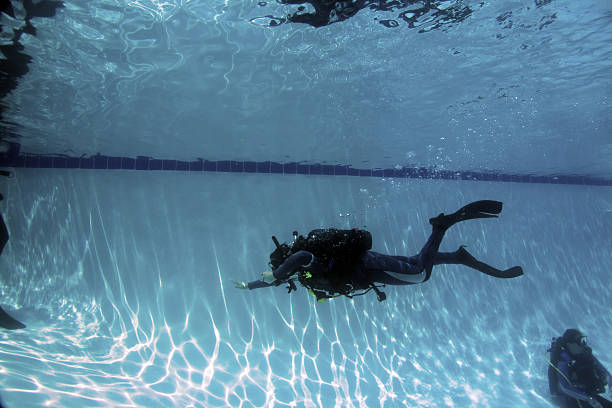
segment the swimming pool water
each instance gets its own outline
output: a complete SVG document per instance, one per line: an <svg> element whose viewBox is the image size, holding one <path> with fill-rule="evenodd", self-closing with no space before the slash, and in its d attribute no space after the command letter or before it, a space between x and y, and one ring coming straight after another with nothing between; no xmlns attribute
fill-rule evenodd
<svg viewBox="0 0 612 408"><path fill-rule="evenodd" d="M5 407L549 407L545 354L552 338L572 326L585 331L598 359L610 369L612 361L606 353L611 331L609 266L612 262L612 189L602 186L537 184L318 175L38 168L9 168L15 177L1 180L1 210L11 237L0 259L0 305L28 326L24 330L0 331L0 397ZM371 2L354 13L344 5L320 26L320 15L301 24L296 20L316 11L312 3L177 0L79 1L63 1L53 17L33 16L20 2L12 2L15 18L1 14L3 55L16 48L31 56L24 73L3 79L0 140L20 144L21 152L46 161L61 157L94 162L97 153L112 157L337 165L368 169L424 169L462 174L517 174L522 181L538 175L547 180L612 180L610 101L611 5L606 2L560 0ZM272 235L289 242L293 230L305 233L317 227L364 228L373 233L375 251L408 256L419 251L431 230L427 219L483 198L505 202L500 219L467 221L449 229L441 249L449 252L464 244L480 259L499 267L522 265L525 276L501 281L459 266L435 267L432 278L423 285L384 288L388 299L380 304L374 295L318 303L302 288L288 295L283 287L240 292L230 281L259 279L273 248ZM38 13L51 3L38 2Z"/></svg>
<svg viewBox="0 0 612 408"><path fill-rule="evenodd" d="M476 182L398 181L347 177L115 172L23 169L9 185L10 200L3 211L12 236L2 260L4 304L16 306L15 316L28 324L28 329L0 334L3 398L7 406L144 406L148 407L305 406L417 406L491 407L514 406L548 407L545 354L551 338L569 326L583 328L603 365L611 365L605 351L611 326L608 272L612 218L609 189L598 187L566 187ZM463 243L480 258L498 266L523 265L525 276L505 282L459 266L436 267L431 280L420 286L385 288L388 300L380 304L372 294L350 300L342 298L319 304L302 288L288 296L283 287L244 292L234 288L230 279L253 280L263 271L272 248L271 234L288 241L292 230L305 231L321 226L365 227L373 233L375 251L413 255L429 234L428 217L483 197L500 199L506 203L500 220L476 220L459 224L448 231L441 250L453 250Z"/></svg>

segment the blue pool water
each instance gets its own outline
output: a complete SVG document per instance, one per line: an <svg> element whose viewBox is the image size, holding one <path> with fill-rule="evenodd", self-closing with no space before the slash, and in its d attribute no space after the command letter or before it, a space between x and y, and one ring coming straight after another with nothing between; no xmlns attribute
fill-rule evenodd
<svg viewBox="0 0 612 408"><path fill-rule="evenodd" d="M325 20L295 21L316 10L312 4L290 5L282 2L186 1L71 1L64 1L53 17L30 17L24 6L12 1L15 18L1 14L3 46L15 41L14 32L32 60L2 101L2 141L20 145L20 157L88 159L97 153L110 157L291 163L390 169L419 168L468 174L508 174L543 177L546 183L504 182L335 175L276 174L70 168L37 165L10 167L15 161L0 157L14 177L0 179L1 211L11 237L0 258L0 305L28 328L0 333L0 399L8 407L549 407L546 354L551 338L571 326L584 330L599 360L610 370L612 359L607 353L612 328L609 268L612 263L612 189L575 180L612 180L611 64L612 6L604 2L552 0L405 2L386 7L384 1ZM319 303L302 288L288 295L284 287L244 291L233 288L232 279L255 280L266 269L273 236L289 242L293 230L305 233L317 227L365 228L373 233L373 251L409 256L418 252L430 233L428 218L485 197L505 202L500 219L467 221L449 229L440 250L451 251L464 244L481 259L498 267L523 266L524 277L500 281L461 266L436 266L428 283L407 287L386 287L387 300L379 304L374 294ZM24 31L28 18L37 32ZM553 183L571 179L573 185Z"/></svg>
<svg viewBox="0 0 612 408"><path fill-rule="evenodd" d="M16 307L15 315L29 325L26 330L1 333L2 387L6 406L122 406L355 406L547 407L546 352L551 338L570 326L582 327L605 366L612 362L606 352L612 323L609 314L612 208L609 188L570 187L472 182L402 181L323 177L208 174L22 170L9 185L10 202L3 208L12 236L3 258L3 304ZM428 216L481 197L493 197L506 202L501 219L465 222L450 229L441 250L453 250L462 243L484 260L499 266L523 265L526 276L512 280L498 280L459 266L436 267L431 280L419 286L385 288L389 300L380 304L373 295L316 304L303 288L288 296L284 287L247 292L235 290L230 279L253 280L266 268L267 254L273 249L271 234L288 241L291 231L324 226L366 226L374 235L374 250L396 254L414 254L428 237Z"/></svg>

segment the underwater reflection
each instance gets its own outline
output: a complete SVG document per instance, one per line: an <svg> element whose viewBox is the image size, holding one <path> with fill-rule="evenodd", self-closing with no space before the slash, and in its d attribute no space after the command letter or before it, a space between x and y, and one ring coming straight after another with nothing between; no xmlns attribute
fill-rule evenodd
<svg viewBox="0 0 612 408"><path fill-rule="evenodd" d="M341 1L319 0L278 0L278 3L285 5L298 5L297 10L284 17L277 17L270 15L251 19L251 22L259 25L276 26L286 23L301 23L310 25L314 27L320 27L347 20L355 15L361 10L366 8L379 12L400 12L395 19L382 19L377 21L385 26L390 28L399 26L398 20L407 23L410 28L419 28L420 33L439 28L445 25L462 21L470 15L473 10L461 1L431 1L409 0L357 0ZM257 4L263 7L268 6L267 2L262 1Z"/></svg>

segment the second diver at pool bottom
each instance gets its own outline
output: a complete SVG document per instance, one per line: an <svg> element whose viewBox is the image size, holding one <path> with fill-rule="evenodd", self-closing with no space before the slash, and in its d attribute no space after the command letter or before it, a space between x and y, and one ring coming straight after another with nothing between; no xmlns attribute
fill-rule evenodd
<svg viewBox="0 0 612 408"><path fill-rule="evenodd" d="M295 280L308 289L320 301L343 295L351 298L374 289L380 302L386 299L385 293L379 290L379 284L388 285L409 285L423 283L430 278L433 266L443 264L461 264L496 278L513 278L523 275L522 267L517 266L504 270L499 270L476 259L462 246L454 252L437 252L447 229L458 222L479 218L496 218L502 209L502 202L488 200L480 200L467 205L452 214L446 215L442 214L429 220L432 227L431 235L418 255L409 257L387 255L371 251L372 239L370 232L356 229L351 230L321 229L311 231L307 237L299 236L295 231L293 245L279 244L276 238L272 237L277 249L271 253L269 264L272 270L262 273L262 279L250 282L234 281L236 287L242 289L251 289L288 284L289 292L296 289Z"/></svg>
<svg viewBox="0 0 612 408"><path fill-rule="evenodd" d="M550 356L548 371L549 387L552 398L554 404L562 408L612 408L612 402L599 394L605 394L607 385L609 391L612 384L612 375L593 354L593 350L587 343L585 335L578 329L567 329L561 337L554 338L549 350Z"/></svg>

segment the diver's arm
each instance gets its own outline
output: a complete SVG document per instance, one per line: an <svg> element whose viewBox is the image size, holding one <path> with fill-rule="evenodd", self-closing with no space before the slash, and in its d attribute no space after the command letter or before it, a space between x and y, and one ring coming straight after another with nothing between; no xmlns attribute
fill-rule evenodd
<svg viewBox="0 0 612 408"><path fill-rule="evenodd" d="M236 288L241 289L246 289L250 290L264 287L277 286L278 281L284 281L301 269L310 265L314 259L314 255L306 251L299 251L289 257L273 272L267 271L262 274L262 279L250 282L238 281L234 280L233 282Z"/></svg>
<svg viewBox="0 0 612 408"><path fill-rule="evenodd" d="M248 289L251 290L259 288L265 287L276 286L272 283L267 283L261 280L256 280L246 284Z"/></svg>
<svg viewBox="0 0 612 408"><path fill-rule="evenodd" d="M584 401L588 401L592 398L590 396L574 386L567 381L570 375L569 371L569 367L567 361L560 360L556 368L562 373L557 372L557 375L559 383L559 388L561 392L565 395L575 399ZM563 373L563 375L560 374Z"/></svg>
<svg viewBox="0 0 612 408"><path fill-rule="evenodd" d="M284 281L301 269L310 265L314 259L314 255L309 252L301 250L297 252L289 257L273 272L267 271L262 274L262 279L250 282L233 281L236 288L250 290L264 287L277 286L278 281Z"/></svg>
<svg viewBox="0 0 612 408"><path fill-rule="evenodd" d="M240 281L236 280L232 280L233 283L235 288L243 290L249 290L263 287L274 286L273 284L270 284L263 281L262 280L258 280L250 282Z"/></svg>
<svg viewBox="0 0 612 408"><path fill-rule="evenodd" d="M301 250L292 255L285 260L277 269L273 271L274 278L278 281L283 281L287 279L292 275L297 272L301 269L308 266L312 263L314 259L314 255L307 251Z"/></svg>
<svg viewBox="0 0 612 408"><path fill-rule="evenodd" d="M601 363L595 356L593 356L595 363L602 372L606 374L607 384L609 390L612 386L612 376L610 373Z"/></svg>

